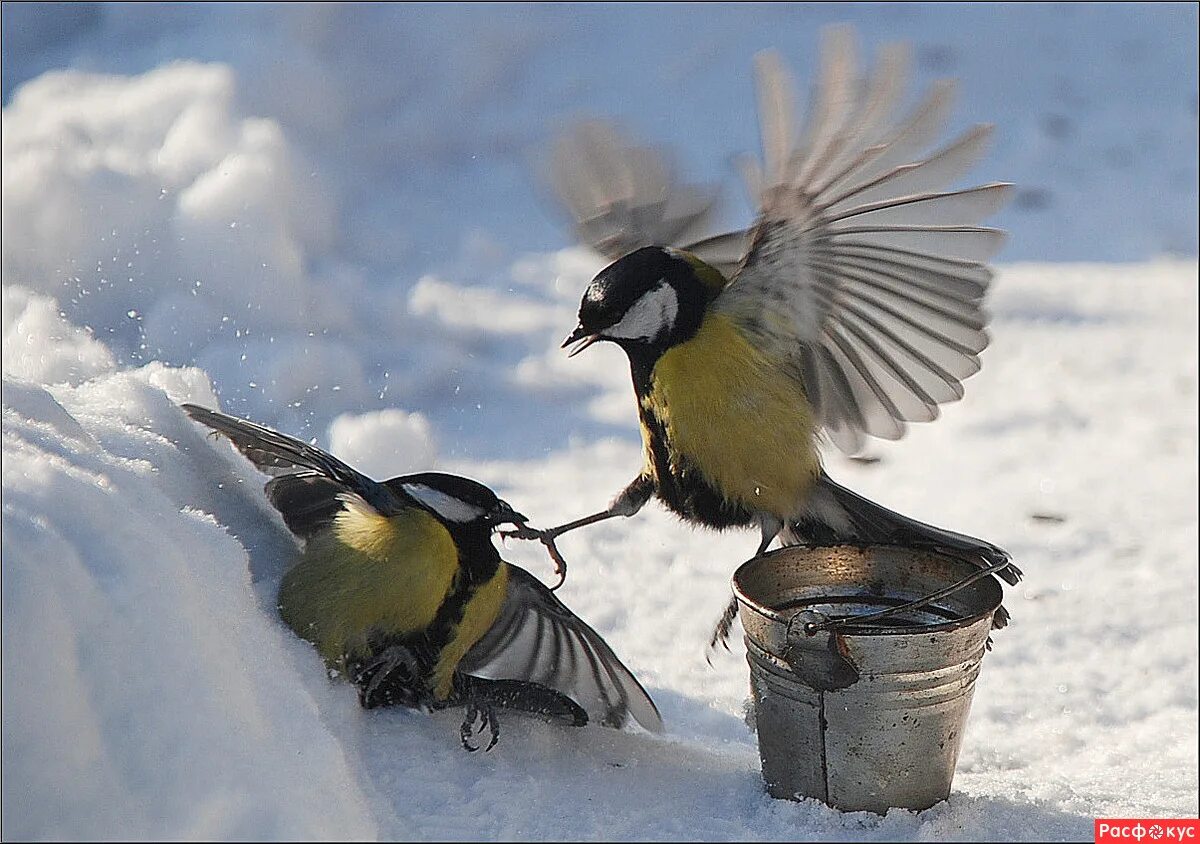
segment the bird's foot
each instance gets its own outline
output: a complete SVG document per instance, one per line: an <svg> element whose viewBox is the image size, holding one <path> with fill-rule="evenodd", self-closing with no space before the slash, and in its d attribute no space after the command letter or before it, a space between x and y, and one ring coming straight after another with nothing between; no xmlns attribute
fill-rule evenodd
<svg viewBox="0 0 1200 844"><path fill-rule="evenodd" d="M513 530L500 532L503 538L514 538L524 540L537 540L545 547L554 564L555 573L558 577L558 581L555 585L550 587L551 591L557 590L565 581L567 566L566 560L558 550L554 541L561 531L553 529L545 530L540 530L521 524Z"/></svg>
<svg viewBox="0 0 1200 844"><path fill-rule="evenodd" d="M546 531L539 530L522 523L517 525L514 530L501 531L500 534L504 539L513 538L523 540L541 540Z"/></svg>
<svg viewBox="0 0 1200 844"><path fill-rule="evenodd" d="M419 662L411 649L402 645L390 645L355 672L353 679L359 690L360 703L365 709L381 705L398 704L413 707L419 706L422 698L420 681L421 671Z"/></svg>
<svg viewBox="0 0 1200 844"><path fill-rule="evenodd" d="M712 654L719 643L728 652L728 639L733 623L737 616L738 609L737 600L732 598L715 626L706 650L706 661L711 667L712 663Z"/></svg>
<svg viewBox="0 0 1200 844"><path fill-rule="evenodd" d="M499 736L499 723L490 705L472 701L467 704L466 712L460 730L460 738L463 748L469 752L477 752L481 747L472 743L472 739L482 734L486 728L490 734L490 739L483 751L488 752L497 744ZM475 726L478 721L479 727Z"/></svg>

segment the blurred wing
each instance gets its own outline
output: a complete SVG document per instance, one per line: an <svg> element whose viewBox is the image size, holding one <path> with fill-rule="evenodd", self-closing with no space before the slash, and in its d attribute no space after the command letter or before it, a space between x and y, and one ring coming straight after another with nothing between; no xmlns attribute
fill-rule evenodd
<svg viewBox="0 0 1200 844"><path fill-rule="evenodd" d="M821 74L802 137L793 137L791 82L777 53L763 54L756 63L764 162L761 170L745 167L751 192L758 196L761 212L744 265L713 306L742 325L762 351L787 363L801 383L818 421L838 446L849 453L860 449L865 434L893 440L903 436L907 422L933 420L940 404L962 398L962 381L980 368L978 356L988 343L981 303L993 274L985 263L1002 244L1003 232L977 225L1008 201L1011 185L997 183L964 190L945 191L983 154L991 127L979 125L933 154L920 155L942 130L954 87L950 82L937 83L907 120L893 119L907 74L907 49L897 45L882 50L871 80L859 84L854 38L849 28L834 28L822 39Z"/></svg>
<svg viewBox="0 0 1200 844"><path fill-rule="evenodd" d="M266 485L268 495L278 510L285 502L294 502L297 508L312 508L314 517L297 515L298 524L328 518L329 499L340 494L351 493L360 497L382 515L392 515L412 505L386 486L371 479L324 451L300 440L249 421L217 412L192 404L183 404L182 408L195 420L223 435L262 472L278 477ZM291 528L289 513L284 514Z"/></svg>
<svg viewBox="0 0 1200 844"><path fill-rule="evenodd" d="M574 220L575 237L611 261L646 245L682 246L728 275L736 269L746 251L746 232L736 232L708 238L716 205L716 190L678 183L664 149L635 144L610 122L588 121L577 124L555 142L549 162L549 181L558 198Z"/></svg>
<svg viewBox="0 0 1200 844"><path fill-rule="evenodd" d="M590 721L621 728L631 715L647 730L662 731L662 719L648 694L598 634L556 598L549 589L523 569L508 564L508 592L497 622L460 662L460 672L497 680L518 680L534 682L570 697L588 713Z"/></svg>

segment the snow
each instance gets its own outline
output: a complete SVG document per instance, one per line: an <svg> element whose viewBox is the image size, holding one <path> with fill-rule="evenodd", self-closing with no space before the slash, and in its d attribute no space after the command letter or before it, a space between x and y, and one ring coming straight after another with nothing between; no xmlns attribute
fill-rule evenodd
<svg viewBox="0 0 1200 844"><path fill-rule="evenodd" d="M4 4L3 383L3 817L5 837L587 839L1090 840L1093 817L1197 815L1197 348L1195 7L946 6L692 8L686 30L675 7L491 7L484 27L476 7L31 6ZM563 538L571 573L559 595L607 638L660 704L667 734L562 729L510 716L492 753L468 755L457 746L457 713L363 712L349 686L328 680L318 656L276 619L274 588L295 547L246 461L184 417L179 401L214 406L316 441L377 478L430 467L475 476L543 525L601 508L641 464L626 360L604 344L568 361L558 346L599 259L565 243L565 231L540 205L529 162L554 122L582 110L626 115L645 138L679 143L689 176L717 179L730 153L755 147L748 79L752 51L775 43L803 75L821 22L853 19L868 46L903 36L917 41L920 79L951 71L962 78L959 124L993 119L1001 136L978 177L1014 179L1029 193L996 220L1013 234L990 299L993 341L963 400L896 443L872 444L873 464L827 455L833 478L911 516L987 538L1011 550L1027 575L1006 601L1015 619L985 660L950 801L921 813L841 814L819 804L772 801L761 790L754 738L742 719L748 676L740 645L706 665L702 646L755 535L694 531L655 507ZM552 566L536 546L509 542L504 555L549 581Z"/></svg>

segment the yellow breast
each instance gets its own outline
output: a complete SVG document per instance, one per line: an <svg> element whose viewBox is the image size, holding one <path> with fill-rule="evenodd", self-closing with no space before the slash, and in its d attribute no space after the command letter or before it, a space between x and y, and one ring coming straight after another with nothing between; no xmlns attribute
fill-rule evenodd
<svg viewBox="0 0 1200 844"><path fill-rule="evenodd" d="M722 314L709 313L693 338L668 350L657 362L652 373L652 391L643 399L665 424L672 467L684 455L705 477L707 482L729 501L785 519L796 514L819 470L811 412L800 386L779 361L773 361L749 343L735 325Z"/></svg>
<svg viewBox="0 0 1200 844"><path fill-rule="evenodd" d="M281 616L300 636L314 643L329 665L337 666L343 657L367 654L367 634L377 629L402 635L422 630L432 622L452 582L457 566L457 550L448 531L434 517L415 509L387 518L368 508L351 504L338 514L331 529L311 539L299 561L284 578L279 595Z"/></svg>
<svg viewBox="0 0 1200 844"><path fill-rule="evenodd" d="M387 518L365 506L351 504L336 517L332 529L310 539L303 555L283 580L279 597L281 616L300 636L314 643L329 666L341 669L345 658L367 656L369 634L380 631L401 636L425 630L434 620L444 600L459 583L458 551L447 529L429 514L417 509ZM507 589L507 566L501 563L493 577L476 589L466 604L461 621L437 657L431 684L435 697L443 700L451 691L453 674L464 654L496 623Z"/></svg>

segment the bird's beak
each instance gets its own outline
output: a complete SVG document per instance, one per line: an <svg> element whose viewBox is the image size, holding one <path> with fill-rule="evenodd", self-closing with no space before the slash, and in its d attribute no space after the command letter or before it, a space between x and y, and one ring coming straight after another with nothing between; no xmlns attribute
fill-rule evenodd
<svg viewBox="0 0 1200 844"><path fill-rule="evenodd" d="M575 343L567 357L573 357L581 352L594 343L601 339L599 334L588 334L582 325L578 325L566 338L561 345L561 348L565 348Z"/></svg>
<svg viewBox="0 0 1200 844"><path fill-rule="evenodd" d="M496 511L495 516L496 524L511 524L519 526L523 525L528 521L527 517L514 510L510 505L502 501Z"/></svg>

